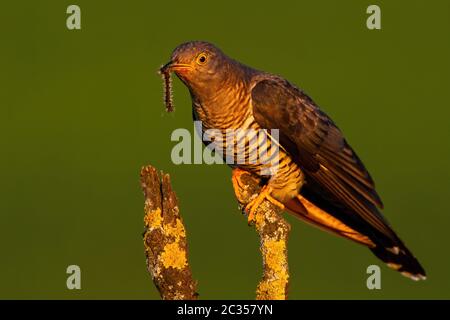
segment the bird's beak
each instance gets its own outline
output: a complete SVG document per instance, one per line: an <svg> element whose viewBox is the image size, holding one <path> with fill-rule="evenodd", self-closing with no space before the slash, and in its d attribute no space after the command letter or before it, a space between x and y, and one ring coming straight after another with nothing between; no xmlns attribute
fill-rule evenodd
<svg viewBox="0 0 450 320"><path fill-rule="evenodd" d="M189 64L178 63L171 61L170 61L159 69L160 73L167 73L179 71L188 70L192 69L192 66Z"/></svg>

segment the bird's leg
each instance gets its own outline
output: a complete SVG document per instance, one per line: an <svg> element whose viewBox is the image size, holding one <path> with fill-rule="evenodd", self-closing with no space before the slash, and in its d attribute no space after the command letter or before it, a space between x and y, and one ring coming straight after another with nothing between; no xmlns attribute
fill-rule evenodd
<svg viewBox="0 0 450 320"><path fill-rule="evenodd" d="M263 201L266 199L276 206L280 208L280 209L284 209L285 207L283 204L271 196L272 191L273 191L272 187L265 185L260 192L257 197L256 197L246 205L245 210L248 214L248 222L249 224L254 220L256 211Z"/></svg>
<svg viewBox="0 0 450 320"><path fill-rule="evenodd" d="M234 168L232 171L232 182L236 197L238 198L236 199L241 199L241 191L244 187L240 180L241 175L248 173L248 172L239 168Z"/></svg>
<svg viewBox="0 0 450 320"><path fill-rule="evenodd" d="M266 199L279 208L284 209L284 205L280 202L271 196L273 190L271 186L265 185L261 190L259 194L246 205L244 210L248 215L248 220L249 224L254 220L256 211L263 201ZM240 202L243 197L242 191L244 192L246 184L241 180L241 176L251 174L247 171L243 170L239 168L234 168L232 172L232 182L234 190L236 197Z"/></svg>

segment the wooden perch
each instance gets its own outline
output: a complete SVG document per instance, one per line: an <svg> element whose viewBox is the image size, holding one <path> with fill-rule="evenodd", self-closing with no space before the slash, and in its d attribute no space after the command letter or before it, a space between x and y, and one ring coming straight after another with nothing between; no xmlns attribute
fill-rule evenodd
<svg viewBox="0 0 450 320"><path fill-rule="evenodd" d="M287 243L290 230L290 226L283 218L280 214L282 210L267 200L264 200L257 210L255 217L255 227L260 237L260 249L263 260L263 276L257 287L256 296L257 300L285 300L288 296L288 283L289 279L288 262ZM261 181L259 178L249 173L244 173L238 176L238 182L237 186L240 190L234 190L241 208L244 208L251 200L257 196L262 188Z"/></svg>
<svg viewBox="0 0 450 320"><path fill-rule="evenodd" d="M166 300L183 299L196 299L198 295L196 291L196 283L193 279L187 256L187 245L185 229L179 212L177 198L171 187L169 175L165 174L160 178L156 169L151 166L145 166L141 172L141 183L145 198L145 214L144 221L146 229L144 233L144 244L148 270L162 298ZM257 300L282 300L287 299L288 282L289 278L287 251L287 243L290 226L280 215L281 210L265 199L258 209L255 216L255 227L260 237L260 249L263 260L263 277L257 287L256 296ZM257 196L262 187L260 179L249 173L244 173L239 176L239 190L235 190L239 204L243 207Z"/></svg>
<svg viewBox="0 0 450 320"><path fill-rule="evenodd" d="M144 216L145 231L143 235L146 258L147 264L147 268L152 277L153 281L163 300L190 300L197 299L196 286L196 282L193 280L191 271L188 261L188 252L185 228L179 213L178 202L175 193L171 187L169 175L161 173L161 179L155 167L147 166L141 170L141 184L145 197Z"/></svg>

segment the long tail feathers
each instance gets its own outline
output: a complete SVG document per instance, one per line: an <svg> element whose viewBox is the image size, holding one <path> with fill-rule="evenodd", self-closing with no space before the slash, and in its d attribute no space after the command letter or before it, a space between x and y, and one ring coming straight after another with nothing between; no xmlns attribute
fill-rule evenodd
<svg viewBox="0 0 450 320"><path fill-rule="evenodd" d="M370 249L376 256L384 262L391 268L399 272L403 275L412 279L416 281L421 280L425 280L426 276L425 271L418 261L406 247L402 243L401 245L390 248L386 248L379 246Z"/></svg>
<svg viewBox="0 0 450 320"><path fill-rule="evenodd" d="M425 280L426 276L424 270L418 261L406 247L399 238L396 238L393 247L386 247L379 244L376 239L372 239L365 235L351 228L330 214L324 211L300 195L296 198L294 198L285 204L286 210L298 218L321 229L364 245L368 247L374 254L391 268L401 273L401 274L414 280Z"/></svg>

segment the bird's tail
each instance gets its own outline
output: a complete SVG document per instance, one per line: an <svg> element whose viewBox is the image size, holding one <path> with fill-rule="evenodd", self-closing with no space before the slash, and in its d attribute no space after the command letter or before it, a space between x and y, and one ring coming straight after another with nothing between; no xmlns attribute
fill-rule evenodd
<svg viewBox="0 0 450 320"><path fill-rule="evenodd" d="M422 280L426 280L426 275L425 271L419 262L402 242L399 238L397 244L394 246L389 248L378 245L370 249L376 256L384 262L391 268L399 272L403 275L410 278L415 281Z"/></svg>
<svg viewBox="0 0 450 320"><path fill-rule="evenodd" d="M379 241L374 237L370 237L350 227L332 215L326 212L315 205L302 196L298 196L284 204L289 213L306 222L331 233L351 240L368 247L374 254L391 268L401 273L401 274L414 280L422 280L426 279L425 272L418 261L406 247L398 237L394 239Z"/></svg>

